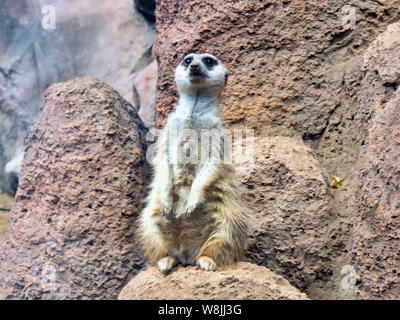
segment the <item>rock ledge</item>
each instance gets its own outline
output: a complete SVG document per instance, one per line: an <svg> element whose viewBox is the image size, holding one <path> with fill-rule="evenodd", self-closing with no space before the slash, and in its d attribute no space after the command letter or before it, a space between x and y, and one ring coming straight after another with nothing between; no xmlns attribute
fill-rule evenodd
<svg viewBox="0 0 400 320"><path fill-rule="evenodd" d="M185 267L180 266L167 275L163 275L156 267L152 267L146 270L141 272L124 287L119 296L119 300L137 300L141 299L148 300L152 299L181 300L202 300L206 299L215 300L224 299L228 300L232 299L245 300L280 300L284 299L293 300L299 300L308 299L307 296L289 284L287 280L264 267L247 262L240 262L233 266L223 270L219 270L212 272L207 272L200 270L193 266Z"/></svg>

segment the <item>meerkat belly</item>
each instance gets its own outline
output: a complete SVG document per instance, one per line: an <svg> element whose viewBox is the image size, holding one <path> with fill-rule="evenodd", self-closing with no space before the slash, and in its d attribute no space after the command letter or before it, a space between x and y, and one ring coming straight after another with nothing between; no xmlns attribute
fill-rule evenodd
<svg viewBox="0 0 400 320"><path fill-rule="evenodd" d="M201 204L189 215L185 214L186 205L190 197L191 187L202 164L201 157L201 147L200 132L193 130L188 134L184 132L185 126L183 126L176 142L171 144L171 154L174 155L173 168L173 209L174 213L171 218L165 220L161 228L170 252L170 255L177 259L181 264L186 265L195 264L195 259L204 243L208 240L215 227L216 221L216 217L210 213L206 204ZM177 213L184 213L178 215L180 218L176 218Z"/></svg>
<svg viewBox="0 0 400 320"><path fill-rule="evenodd" d="M173 174L173 185L175 209L178 211L182 210L188 199L190 194L192 184L196 177L198 170L201 165L201 153L198 152L198 143L202 141L194 141L194 139L189 139L181 136L175 150L173 150L176 155L176 161L174 161Z"/></svg>
<svg viewBox="0 0 400 320"><path fill-rule="evenodd" d="M169 226L167 228L170 232L169 244L171 255L175 257L179 262L185 265L195 264L195 259L198 254L200 249L210 236L215 227L215 218L208 209L207 204L201 204L189 215L185 214L185 207L190 196L191 186L196 176L198 163L192 164L181 164L178 166L177 175L174 179L173 187L174 207L175 213L184 213L178 218L174 217L168 222Z"/></svg>

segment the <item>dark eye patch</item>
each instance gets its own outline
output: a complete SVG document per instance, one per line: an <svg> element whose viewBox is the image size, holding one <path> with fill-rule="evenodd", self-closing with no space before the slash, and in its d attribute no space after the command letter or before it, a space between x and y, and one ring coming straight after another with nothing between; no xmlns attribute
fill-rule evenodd
<svg viewBox="0 0 400 320"><path fill-rule="evenodd" d="M182 65L186 67L188 67L192 61L194 59L191 57L187 57L182 61Z"/></svg>
<svg viewBox="0 0 400 320"><path fill-rule="evenodd" d="M214 66L218 64L218 61L210 57L204 57L202 60L203 62L210 71Z"/></svg>

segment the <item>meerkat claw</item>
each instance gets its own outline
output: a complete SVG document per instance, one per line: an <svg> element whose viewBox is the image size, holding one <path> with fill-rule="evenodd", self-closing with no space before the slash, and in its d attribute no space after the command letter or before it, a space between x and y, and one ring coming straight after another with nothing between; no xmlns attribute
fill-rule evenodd
<svg viewBox="0 0 400 320"><path fill-rule="evenodd" d="M172 211L172 206L170 202L168 201L162 200L161 203L161 209L162 213L166 215L170 215Z"/></svg>
<svg viewBox="0 0 400 320"><path fill-rule="evenodd" d="M195 209L197 205L195 204L188 204L186 207L185 211L186 215L190 215Z"/></svg>
<svg viewBox="0 0 400 320"><path fill-rule="evenodd" d="M185 211L187 215L191 214L198 206L199 205L199 201L198 197L193 197L192 195L189 199L188 203L186 204Z"/></svg>
<svg viewBox="0 0 400 320"><path fill-rule="evenodd" d="M213 259L210 258L206 256L202 256L197 259L196 264L202 269L206 271L215 271L217 266Z"/></svg>
<svg viewBox="0 0 400 320"><path fill-rule="evenodd" d="M173 258L169 256L168 256L159 260L157 264L161 272L166 273L170 271L176 264L176 260Z"/></svg>

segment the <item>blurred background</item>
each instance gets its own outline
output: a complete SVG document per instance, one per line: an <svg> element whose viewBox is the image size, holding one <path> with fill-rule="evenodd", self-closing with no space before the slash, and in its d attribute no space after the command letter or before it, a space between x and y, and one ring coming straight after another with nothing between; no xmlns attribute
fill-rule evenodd
<svg viewBox="0 0 400 320"><path fill-rule="evenodd" d="M147 68L151 63L151 52L155 37L154 14L155 0L121 0L107 1L87 0L83 1L73 0L0 0L0 236L9 225L9 214L18 183L18 175L23 155L23 145L25 137L37 117L45 90L54 83L88 75L93 76L115 88L125 99L134 104L135 108L140 109L141 91L138 78L143 78L144 69L150 78L155 79L157 70L153 67Z"/></svg>
<svg viewBox="0 0 400 320"><path fill-rule="evenodd" d="M139 108L138 90L134 88L135 80L140 72L150 64L152 46L155 40L154 13L155 1L144 1L122 0L107 1L87 0L83 1L73 0L0 0L0 191L1 195L0 206L1 211L7 211L12 203L12 197L16 190L18 172L23 155L22 150L23 142L39 111L44 92L51 84L83 76L91 75L112 86L127 100Z"/></svg>

